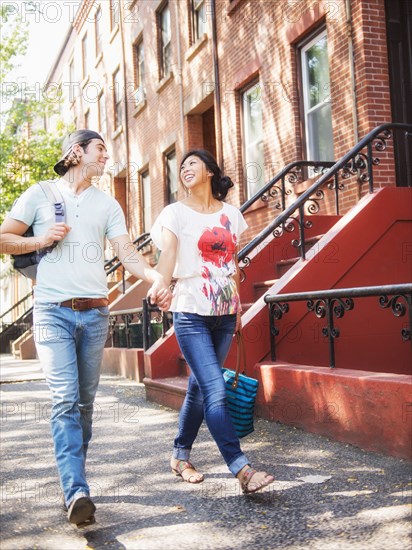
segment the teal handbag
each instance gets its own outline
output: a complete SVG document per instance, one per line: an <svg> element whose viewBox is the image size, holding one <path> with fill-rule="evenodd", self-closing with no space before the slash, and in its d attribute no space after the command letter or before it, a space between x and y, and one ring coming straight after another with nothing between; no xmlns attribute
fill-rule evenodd
<svg viewBox="0 0 412 550"><path fill-rule="evenodd" d="M236 331L237 345L237 358L236 371L223 368L223 377L225 382L227 398L228 409L238 437L241 438L246 436L254 431L254 409L258 385L258 380L247 376L240 372L241 357L243 362L243 372L245 371L246 363L246 359L242 334Z"/></svg>

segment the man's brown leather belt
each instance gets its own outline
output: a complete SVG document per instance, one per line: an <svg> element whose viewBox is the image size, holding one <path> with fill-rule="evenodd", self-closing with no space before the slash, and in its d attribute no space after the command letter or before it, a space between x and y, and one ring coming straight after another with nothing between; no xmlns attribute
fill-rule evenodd
<svg viewBox="0 0 412 550"><path fill-rule="evenodd" d="M107 306L109 304L109 300L105 298L72 298L74 299L67 300L60 303L60 306L64 307L68 307L74 310L81 311Z"/></svg>

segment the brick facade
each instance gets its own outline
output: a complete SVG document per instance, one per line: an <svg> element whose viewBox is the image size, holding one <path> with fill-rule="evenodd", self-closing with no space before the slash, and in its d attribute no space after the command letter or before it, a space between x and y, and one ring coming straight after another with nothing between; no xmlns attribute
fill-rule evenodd
<svg viewBox="0 0 412 550"><path fill-rule="evenodd" d="M297 52L301 44L318 30L326 29L329 66L334 155L337 160L369 131L380 124L391 120L384 0L320 2L316 1L216 0L217 53L220 81L220 124L216 117L218 110L214 100L215 79L211 9L212 2L205 0L205 35L194 43L189 0L170 0L172 74L159 82L160 45L159 14L168 2L155 0L137 0L133 2L101 2L102 52L95 52L94 17L99 2L83 1L66 43L49 76L49 83L68 84L68 65L72 59L79 75L81 64L81 43L85 33L90 37L89 76L79 80L77 95L66 102L64 109L79 128L84 126L85 114L89 110L88 120L97 122L97 99L89 99L103 92L107 111L107 139L111 156L111 177L106 180L126 211L130 232L135 237L143 228L140 175L143 171L150 170L153 220L167 202L165 154L175 148L178 163L184 148L205 147L222 157L225 172L232 178L236 185L228 197L229 202L239 205L246 199L241 92L251 83L259 81L263 120L264 179L268 182L285 164L305 157L305 140L302 122L302 86ZM136 74L136 57L133 46L142 40L144 45L145 97L137 104L135 100ZM123 104L123 118L121 126L114 129L113 75L118 67L121 73ZM263 228L274 215L273 207L262 205L246 215L252 234ZM395 185L393 166L386 164L377 177L377 185ZM355 187L343 196L342 211L347 210L362 193ZM118 9L115 27L110 26L110 9ZM323 207L327 212L330 204L326 200Z"/></svg>

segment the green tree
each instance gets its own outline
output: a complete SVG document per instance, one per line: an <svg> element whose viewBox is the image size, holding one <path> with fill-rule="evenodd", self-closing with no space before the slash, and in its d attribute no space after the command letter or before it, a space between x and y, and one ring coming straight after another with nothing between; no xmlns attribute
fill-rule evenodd
<svg viewBox="0 0 412 550"><path fill-rule="evenodd" d="M2 30L0 41L0 74L2 82L1 94L0 161L0 223L16 199L24 190L37 181L55 177L52 167L61 150L61 139L65 129L63 123L58 121L59 98L46 96L40 88L35 95L25 93L25 83L13 80L13 70L15 69L18 57L26 54L28 41L28 29L15 12L8 9L8 5L4 4L0 6ZM53 134L46 131L46 121L53 119Z"/></svg>

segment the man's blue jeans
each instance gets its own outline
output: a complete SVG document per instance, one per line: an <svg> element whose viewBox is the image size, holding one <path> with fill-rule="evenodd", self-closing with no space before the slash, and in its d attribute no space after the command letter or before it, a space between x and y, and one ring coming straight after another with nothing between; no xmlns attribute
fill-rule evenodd
<svg viewBox="0 0 412 550"><path fill-rule="evenodd" d="M239 440L237 436L227 407L225 386L221 369L231 346L237 315L203 316L195 314L175 312L173 315L174 329L181 350L191 370L187 393L179 417L179 430L174 442L174 458L188 461L191 449L204 418L211 433L230 471L235 475L249 462L241 450Z"/></svg>
<svg viewBox="0 0 412 550"><path fill-rule="evenodd" d="M52 397L51 425L56 460L66 505L69 506L75 495L89 495L89 488L85 476L85 462L88 445L92 435L92 427L93 405L99 381L101 361L108 330L109 311L107 307L96 308L84 311L76 311L53 303L43 304L36 303L34 309L34 336L37 350Z"/></svg>

